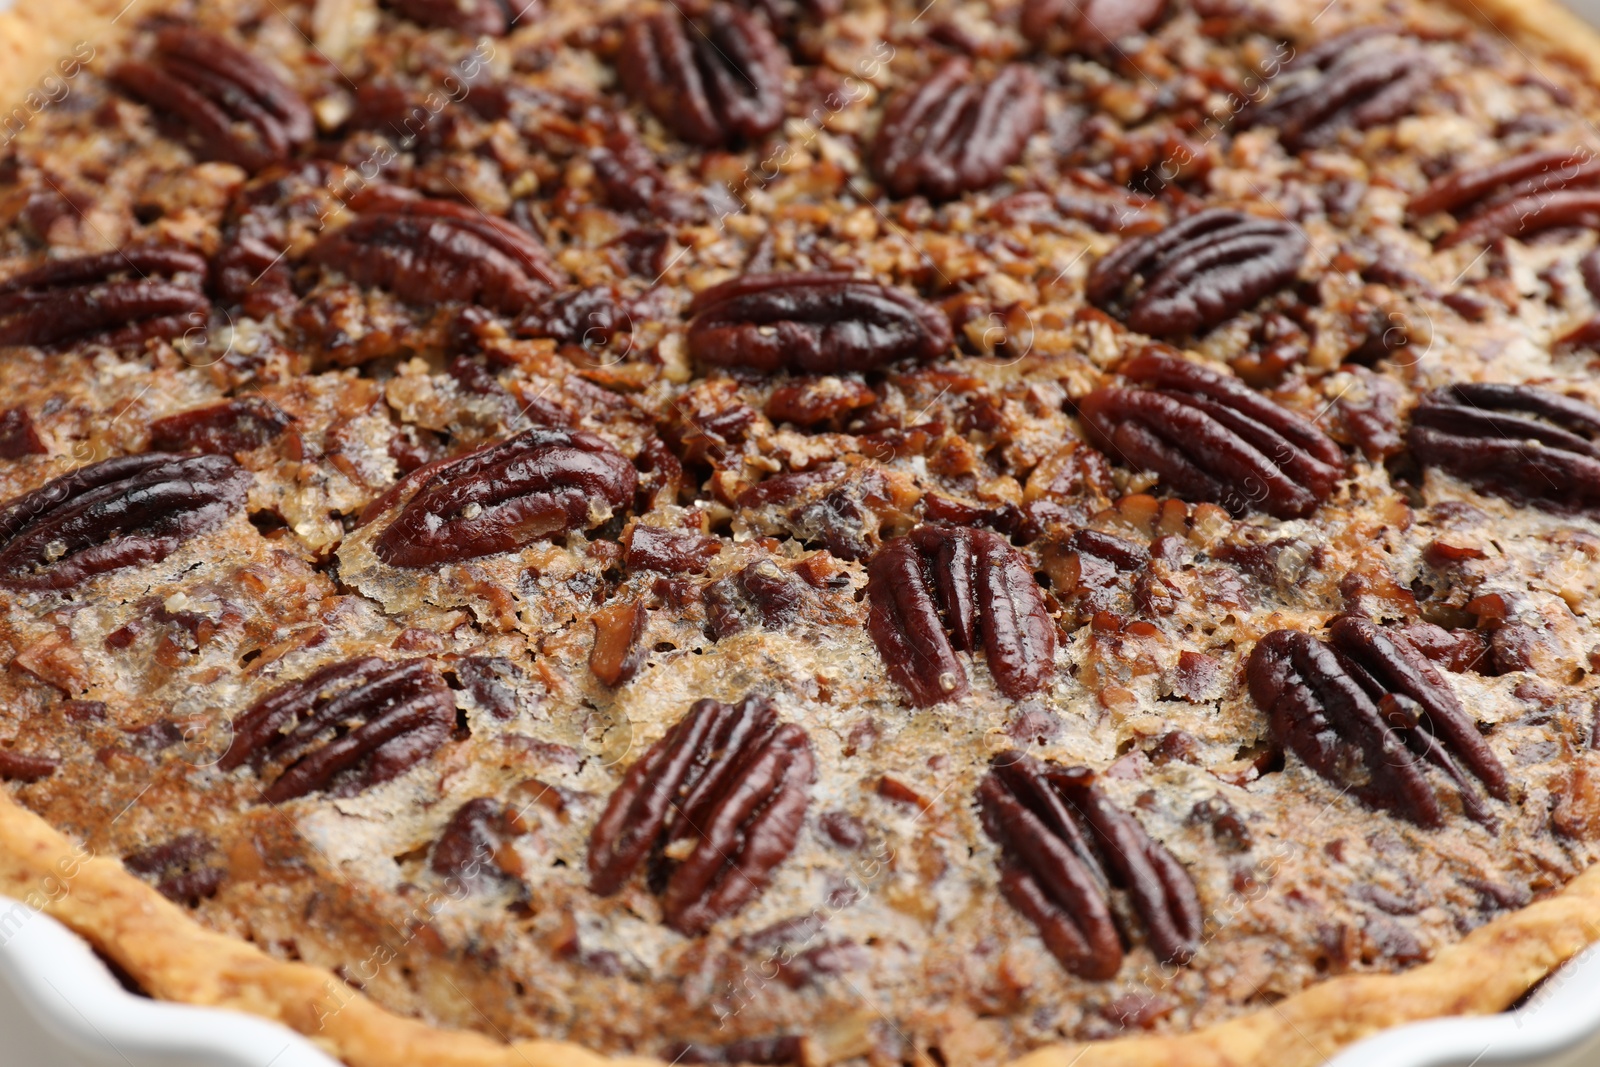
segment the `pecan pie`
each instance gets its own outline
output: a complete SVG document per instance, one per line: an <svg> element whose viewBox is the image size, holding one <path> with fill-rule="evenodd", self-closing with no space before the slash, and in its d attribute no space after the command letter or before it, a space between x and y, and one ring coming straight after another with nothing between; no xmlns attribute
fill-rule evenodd
<svg viewBox="0 0 1600 1067"><path fill-rule="evenodd" d="M291 1025L355 1067L636 1062L806 1064L1311 1064L1376 1029L1441 1014L1501 1011L1594 938L1600 891L1600 134L1600 42L1553 6L1435 0L148 0L21 3L0 22L0 333L0 867L0 931L43 909L75 929L152 997L248 1010Z"/></svg>

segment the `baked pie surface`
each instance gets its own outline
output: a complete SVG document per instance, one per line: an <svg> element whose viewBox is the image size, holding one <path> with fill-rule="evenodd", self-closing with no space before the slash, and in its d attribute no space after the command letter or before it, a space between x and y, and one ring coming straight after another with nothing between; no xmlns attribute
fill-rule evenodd
<svg viewBox="0 0 1600 1067"><path fill-rule="evenodd" d="M1 156L0 596L6 601L0 869L7 894L63 918L155 995L279 1017L352 1062L581 1062L594 1052L694 1062L998 1062L1011 1058L1315 1063L1352 1038L1412 1017L1501 1009L1589 940L1597 821L1593 623L1600 487L1594 96L1578 38L1536 49L1437 5L1086 4L536 4L513 23L499 3L251 4L137 6L90 42L32 51L41 78Z"/></svg>

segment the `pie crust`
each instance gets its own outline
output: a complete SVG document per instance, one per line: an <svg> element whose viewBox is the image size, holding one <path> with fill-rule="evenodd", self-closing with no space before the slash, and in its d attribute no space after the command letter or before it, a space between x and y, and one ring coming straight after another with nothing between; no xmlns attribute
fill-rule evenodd
<svg viewBox="0 0 1600 1067"><path fill-rule="evenodd" d="M400 1062L426 1067L571 1067L602 1063L658 1063L647 1057L603 1056L566 1041L497 1042L479 1033L439 1029L386 1010L320 967L278 959L245 942L207 929L114 859L93 855L0 791L0 892L67 925L155 997L176 1002L238 1010L283 1023L353 1067L385 1067ZM1600 869L1590 868L1553 895L1499 916L1441 950L1431 961L1397 974L1341 976L1320 982L1270 1007L1178 1036L1133 1037L1045 1046L1013 1062L1031 1067L1165 1064L1293 1067L1320 1063L1352 1042L1400 1024L1443 1016L1485 1014L1503 1010L1600 936ZM0 15L0 96L10 99L28 91L54 57L70 52L75 42L113 32L126 7L101 0L20 1L17 9ZM1568 61L1600 78L1600 35L1552 0L1452 0L1465 11L1509 34L1538 55ZM331 994L340 1010L325 1011Z"/></svg>

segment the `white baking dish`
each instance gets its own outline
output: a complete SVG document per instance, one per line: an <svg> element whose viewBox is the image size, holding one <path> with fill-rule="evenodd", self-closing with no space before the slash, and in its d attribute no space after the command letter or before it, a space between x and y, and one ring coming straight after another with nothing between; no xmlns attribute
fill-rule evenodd
<svg viewBox="0 0 1600 1067"><path fill-rule="evenodd" d="M285 1027L236 1012L165 1003L129 994L85 943L59 923L0 896L0 1064L4 1067L340 1067L337 1063Z"/></svg>

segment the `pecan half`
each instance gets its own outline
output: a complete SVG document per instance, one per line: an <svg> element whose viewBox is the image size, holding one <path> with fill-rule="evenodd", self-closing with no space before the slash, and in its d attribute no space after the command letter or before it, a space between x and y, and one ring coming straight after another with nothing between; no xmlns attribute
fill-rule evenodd
<svg viewBox="0 0 1600 1067"><path fill-rule="evenodd" d="M638 472L624 456L598 437L582 431L531 429L465 456L417 471L418 488L399 514L374 542L374 549L382 561L396 567L423 567L516 550L537 540L599 525L631 502L638 483Z"/></svg>
<svg viewBox="0 0 1600 1067"><path fill-rule="evenodd" d="M647 858L670 865L661 902L668 925L687 935L702 934L716 921L733 914L764 892L774 870L793 850L808 806L815 769L810 740L799 725L778 723L770 699L751 694L735 705L702 699L629 769L592 832L588 857L592 891L605 897L616 893ZM693 843L685 852L671 847L681 841ZM666 858L675 851L684 857L674 864Z"/></svg>
<svg viewBox="0 0 1600 1067"><path fill-rule="evenodd" d="M389 6L409 20L430 28L450 29L467 35L500 37L505 35L520 17L521 9L531 5L532 0L389 0Z"/></svg>
<svg viewBox="0 0 1600 1067"><path fill-rule="evenodd" d="M276 404L262 396L247 396L157 419L150 424L150 448L164 452L195 451L222 454L233 454L259 448L278 437L294 420Z"/></svg>
<svg viewBox="0 0 1600 1067"><path fill-rule="evenodd" d="M1359 616L1342 616L1329 627L1329 643L1297 630L1276 630L1262 638L1248 659L1246 673L1252 698L1269 717L1274 740L1297 754L1319 775L1367 803L1429 828L1443 823L1440 802L1424 771L1424 763L1433 763L1456 786L1465 814L1480 822L1490 822L1490 815L1466 775L1470 770L1496 798L1508 798L1508 776L1441 675L1398 631L1386 630Z"/></svg>
<svg viewBox="0 0 1600 1067"><path fill-rule="evenodd" d="M1061 39L1069 50L1098 54L1112 50L1119 40L1153 27L1167 10L1167 0L1023 0L1020 27L1024 37L1035 44L1052 45Z"/></svg>
<svg viewBox="0 0 1600 1067"><path fill-rule="evenodd" d="M1008 65L987 80L976 79L969 59L957 57L948 60L923 82L898 94L888 107L873 147L873 168L890 192L902 198L920 192L937 199L948 199L993 185L1021 156L1027 140L1043 123L1043 94L1032 68L1017 64Z"/></svg>
<svg viewBox="0 0 1600 1067"><path fill-rule="evenodd" d="M1181 357L1150 349L1121 368L1123 376L1148 388L1104 387L1084 397L1077 407L1094 445L1130 466L1159 474L1167 488L1186 501L1219 503L1238 516L1258 509L1279 518L1305 517L1329 495L1345 470L1345 460L1337 445L1312 423L1257 394L1236 380Z"/></svg>
<svg viewBox="0 0 1600 1067"><path fill-rule="evenodd" d="M701 24L693 23L679 11L663 11L629 20L617 67L624 89L683 139L710 149L755 140L777 128L783 117L786 103L785 78L788 66L783 48L760 18L728 4L713 5Z"/></svg>
<svg viewBox="0 0 1600 1067"><path fill-rule="evenodd" d="M1441 249L1461 244L1485 244L1503 237L1521 237L1557 226L1600 227L1600 159L1592 150L1534 150L1488 165L1462 169L1438 179L1410 202L1409 211L1414 218L1446 210L1460 220L1456 228L1442 235L1436 243Z"/></svg>
<svg viewBox="0 0 1600 1067"><path fill-rule="evenodd" d="M1027 560L998 535L981 530L924 526L889 542L873 557L868 570L869 631L889 671L919 707L963 697L969 690L966 671L955 651L975 651L981 638L989 668L1001 693L1016 700L1046 686L1054 669L1055 627Z"/></svg>
<svg viewBox="0 0 1600 1067"><path fill-rule="evenodd" d="M1087 979L1104 980L1114 976L1122 964L1123 948L1110 905L1109 888L1126 889L1144 926L1151 949L1163 963L1184 964L1196 953L1204 919L1192 879L1166 848L1150 837L1133 817L1113 806L1096 786L1093 773L1084 767L1065 768L1012 750L998 754L976 793L985 830L1002 848L1001 890L1011 904L1037 927L1047 947L1067 969Z"/></svg>
<svg viewBox="0 0 1600 1067"><path fill-rule="evenodd" d="M1209 207L1157 233L1128 240L1096 263L1088 276L1085 295L1091 303L1120 317L1130 328L1157 337L1174 337L1202 332L1255 305L1260 299L1293 284L1309 244L1298 228L1285 221L1261 218L1227 209Z"/></svg>
<svg viewBox="0 0 1600 1067"><path fill-rule="evenodd" d="M146 247L47 262L41 266L12 276L0 285L0 345L50 345L90 340L111 345L137 344L148 338L176 336L205 324L210 304L202 289L208 271L205 260L182 250Z"/></svg>
<svg viewBox="0 0 1600 1067"><path fill-rule="evenodd" d="M949 320L937 308L897 288L855 279L844 272L779 272L741 276L699 293L692 302L687 338L691 356L705 363L771 372L781 369L826 374L868 370L902 359L933 360L949 352L954 342Z"/></svg>
<svg viewBox="0 0 1600 1067"><path fill-rule="evenodd" d="M476 303L506 314L519 314L563 281L547 251L529 234L513 224L458 203L407 197L386 191L363 199L361 217L317 242L308 255L311 262L339 271L361 285L387 288L406 301L422 304L454 302Z"/></svg>
<svg viewBox="0 0 1600 1067"><path fill-rule="evenodd" d="M1291 152L1322 147L1335 141L1345 129L1365 130L1397 119L1411 112L1415 101L1432 83L1436 75L1432 65L1413 37L1379 26L1368 26L1337 35L1296 56L1268 88L1266 99L1240 116L1242 125L1269 125L1278 128L1280 141Z"/></svg>
<svg viewBox="0 0 1600 1067"><path fill-rule="evenodd" d="M113 74L114 80L154 109L173 115L186 124L195 148L204 156L237 164L251 173L290 156L314 137L312 113L298 94L268 65L220 35L191 26L170 26L157 31L154 51L149 61L133 60L122 63Z"/></svg>
<svg viewBox="0 0 1600 1067"><path fill-rule="evenodd" d="M392 662L369 656L330 665L268 693L233 722L234 739L218 765L227 772L248 764L267 784L261 795L267 802L278 803L320 791L333 796L350 796L401 774L426 758L450 737L456 726L455 700L435 665L426 659Z"/></svg>
<svg viewBox="0 0 1600 1067"><path fill-rule="evenodd" d="M251 475L226 457L152 454L114 458L78 468L0 507L0 586L32 590L65 590L111 570L164 560L186 541L213 531L244 506Z"/></svg>
<svg viewBox="0 0 1600 1067"><path fill-rule="evenodd" d="M1537 503L1554 510L1594 512L1600 509L1600 409L1562 394L1526 385L1460 383L1426 396L1414 411L1407 441L1414 457L1424 465L1438 467L1483 491L1521 503Z"/></svg>

